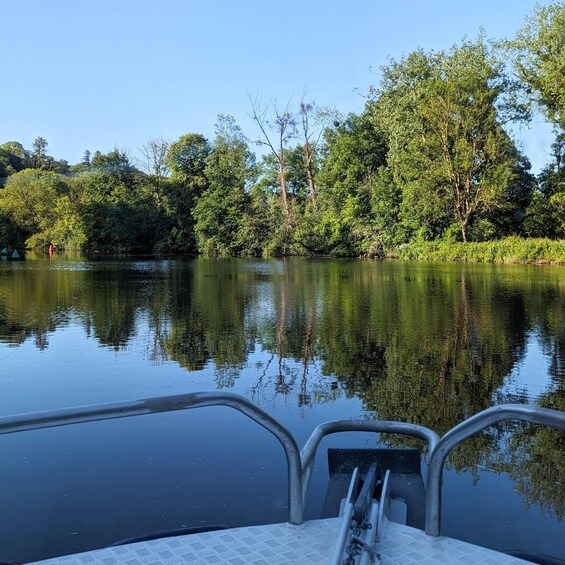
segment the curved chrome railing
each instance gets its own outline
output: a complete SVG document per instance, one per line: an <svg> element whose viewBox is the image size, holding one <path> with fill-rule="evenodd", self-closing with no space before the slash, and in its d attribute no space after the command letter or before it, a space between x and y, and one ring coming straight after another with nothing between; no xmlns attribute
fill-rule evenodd
<svg viewBox="0 0 565 565"><path fill-rule="evenodd" d="M429 461L426 488L425 530L428 535L440 536L441 492L443 469L447 457L453 448L476 433L500 421L511 419L543 425L565 430L565 412L528 405L507 404L491 407L467 419L449 431L440 439L436 433L425 427L403 422L368 420L346 420L325 422L315 429L300 452L295 440L287 428L270 415L241 396L229 393L202 392L103 404L0 417L0 435L38 429L104 420L214 406L226 406L238 410L273 434L281 444L286 455L288 471L289 523L298 525L303 523L303 509L317 448L324 437L333 433L351 431L390 433L412 436L425 440L428 445Z"/></svg>
<svg viewBox="0 0 565 565"><path fill-rule="evenodd" d="M504 404L489 408L465 420L446 433L439 441L431 455L428 467L426 498L425 530L427 535L440 536L441 492L443 468L447 457L453 448L476 433L498 422L509 419L549 426L565 431L565 412L530 405Z"/></svg>
<svg viewBox="0 0 565 565"><path fill-rule="evenodd" d="M288 468L289 523L297 525L303 523L303 511L301 491L302 480L300 456L298 447L295 440L286 427L270 415L247 400L235 394L227 393L204 392L95 405L25 414L0 418L0 435L24 431L88 422L183 410L200 407L219 406L226 406L236 409L266 429L278 439L285 452Z"/></svg>
<svg viewBox="0 0 565 565"><path fill-rule="evenodd" d="M316 427L308 439L301 452L302 472L302 501L304 506L316 452L321 440L326 436L335 433L352 431L363 432L389 433L412 436L425 440L428 445L428 454L433 452L439 440L439 436L431 430L423 426L402 422L370 420L342 420L323 423Z"/></svg>

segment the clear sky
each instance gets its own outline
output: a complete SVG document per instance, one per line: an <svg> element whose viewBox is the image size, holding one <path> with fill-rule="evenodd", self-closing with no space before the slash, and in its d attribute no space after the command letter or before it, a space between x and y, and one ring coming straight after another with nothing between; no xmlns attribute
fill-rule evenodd
<svg viewBox="0 0 565 565"><path fill-rule="evenodd" d="M379 83L379 68L390 56L397 57L421 47L426 50L447 48L465 35L475 37L482 26L490 38L512 37L536 3L532 0L295 0L284 1L257 0L0 0L0 13L2 45L0 59L0 143L14 139L29 148L38 135L47 139L49 155L75 163L80 160L85 149L107 152L116 146L129 149L135 157L138 147L155 137L173 140L186 133L197 132L212 138L217 114L231 114L251 140L258 136L250 119L248 95L285 102L292 97L297 103L303 94L323 106L334 107L343 112L361 112L368 87ZM539 123L518 133L522 148L531 159L536 173L548 158L551 130Z"/></svg>

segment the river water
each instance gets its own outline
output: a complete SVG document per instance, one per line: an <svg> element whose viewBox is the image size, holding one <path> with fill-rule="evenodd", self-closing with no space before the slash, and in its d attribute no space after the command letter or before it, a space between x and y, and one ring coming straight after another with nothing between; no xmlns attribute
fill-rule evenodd
<svg viewBox="0 0 565 565"><path fill-rule="evenodd" d="M228 391L243 395L287 425L301 447L316 424L332 419L396 419L424 425L441 434L474 413L498 403L532 403L565 411L565 267L509 266L350 260L289 260L119 258L91 260L69 255L50 258L30 255L25 261L0 263L0 416L80 405L199 391ZM287 520L286 462L278 442L239 413L223 407L181 412L0 436L0 509L0 559L22 562L102 546L151 531L210 524L241 525ZM451 454L444 480L442 533L498 549L536 551L565 558L565 433L509 422L468 440ZM359 433L335 435L321 443L305 514L312 519L320 515L327 484L326 447L421 446L416 442Z"/></svg>

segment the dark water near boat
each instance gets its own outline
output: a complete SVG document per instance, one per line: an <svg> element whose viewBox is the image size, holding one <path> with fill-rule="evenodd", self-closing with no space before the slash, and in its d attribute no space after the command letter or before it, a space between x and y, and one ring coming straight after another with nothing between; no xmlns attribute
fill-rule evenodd
<svg viewBox="0 0 565 565"><path fill-rule="evenodd" d="M546 267L317 260L120 259L89 261L74 257L28 257L24 263L0 263L0 415L188 392L222 390L241 394L274 415L290 429L301 446L316 425L330 419L353 418L399 419L427 426L441 434L465 418L492 405L506 402L533 403L565 411L565 268ZM286 466L281 448L268 433L228 407L183 412L0 436L0 559L24 561L93 548L152 531L204 524L243 525L287 520ZM509 422L468 441L452 454L444 482L442 533L503 550L516 549L545 552L565 558L564 526L565 502L565 434ZM307 517L319 517L327 484L325 448L407 444L397 439L366 434L339 434L322 442L306 508Z"/></svg>

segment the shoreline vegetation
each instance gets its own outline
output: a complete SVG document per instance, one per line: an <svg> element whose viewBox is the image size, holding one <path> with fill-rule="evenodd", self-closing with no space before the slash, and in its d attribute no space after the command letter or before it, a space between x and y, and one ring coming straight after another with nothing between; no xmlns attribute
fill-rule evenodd
<svg viewBox="0 0 565 565"><path fill-rule="evenodd" d="M450 243L446 242L418 242L405 244L389 251L384 257L405 260L432 261L451 261L485 263L513 264L556 265L565 265L565 240L553 240L538 238L527 239L516 237L511 237L500 240L487 242Z"/></svg>
<svg viewBox="0 0 565 565"><path fill-rule="evenodd" d="M308 259L357 259L380 260L426 261L507 264L553 265L565 265L565 240L553 240L545 238L524 238L514 236L494 241L478 242L447 242L443 241L419 242L412 242L374 254L356 255L317 254L301 255ZM199 253L170 253L163 251L140 251L123 253L105 252L91 252L85 254L97 257L111 256L160 257L178 256L199 257ZM81 249L65 249L65 253L75 253L84 254ZM35 251L31 249L21 249L22 254L26 251ZM253 256L245 255L240 258L249 258Z"/></svg>
<svg viewBox="0 0 565 565"><path fill-rule="evenodd" d="M417 50L381 67L379 84L369 89L362 113L344 115L306 99L285 104L249 97L249 109L256 130L248 137L231 116L218 114L213 141L198 133L186 133L175 141L153 138L139 148L137 158L118 146L108 153L86 150L79 164L49 156L47 140L38 136L29 150L16 140L0 143L0 247L83 251L87 253L157 253L240 257L301 256L366 257L479 262L565 264L565 2L554 0L536 7L512 40L492 41L481 32L476 39L465 38L442 51ZM538 175L531 174L531 164L511 132L542 117L554 127L554 142L545 150L549 160ZM263 154L255 155L252 144L261 146Z"/></svg>

